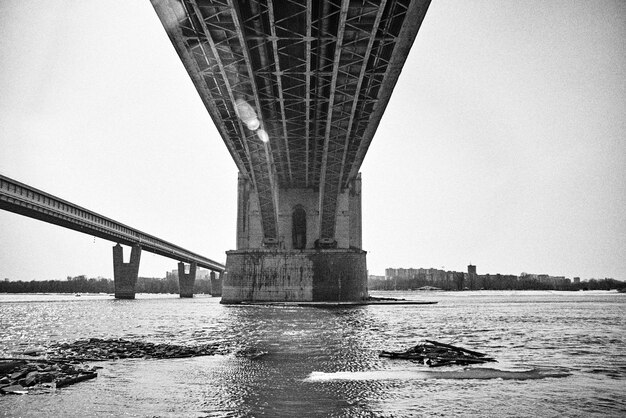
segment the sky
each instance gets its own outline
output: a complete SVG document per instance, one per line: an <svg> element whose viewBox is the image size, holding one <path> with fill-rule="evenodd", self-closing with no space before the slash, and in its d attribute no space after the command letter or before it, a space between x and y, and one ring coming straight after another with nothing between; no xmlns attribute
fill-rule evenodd
<svg viewBox="0 0 626 418"><path fill-rule="evenodd" d="M370 274L382 275L387 267L440 268L464 272L470 263L477 265L478 273L530 273L626 280L626 2L619 0L467 0L433 0L363 164L363 242ZM237 169L148 0L74 1L1 0L0 4L0 173L223 263L226 251L235 248ZM0 280L59 280L78 275L113 277L112 242L0 210ZM177 266L175 261L143 251L139 276L160 277Z"/></svg>

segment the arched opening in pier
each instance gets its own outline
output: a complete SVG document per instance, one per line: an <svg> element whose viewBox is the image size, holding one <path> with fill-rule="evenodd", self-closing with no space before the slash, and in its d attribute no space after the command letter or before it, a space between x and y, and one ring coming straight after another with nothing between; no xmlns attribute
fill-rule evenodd
<svg viewBox="0 0 626 418"><path fill-rule="evenodd" d="M294 209L292 215L292 233L293 249L306 249L306 213L304 209L301 205L297 205Z"/></svg>

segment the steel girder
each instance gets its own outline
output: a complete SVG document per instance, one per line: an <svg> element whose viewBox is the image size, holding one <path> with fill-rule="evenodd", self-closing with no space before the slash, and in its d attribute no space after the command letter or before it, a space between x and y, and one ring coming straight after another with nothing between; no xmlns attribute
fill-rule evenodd
<svg viewBox="0 0 626 418"><path fill-rule="evenodd" d="M283 188L314 188L320 190L320 239L334 239L338 195L356 177L431 0L152 0L154 7L239 169L254 185L259 197L264 237L270 241L278 237L277 225L278 189ZM236 102L242 98L255 109L262 127L271 139L267 145L237 117Z"/></svg>
<svg viewBox="0 0 626 418"><path fill-rule="evenodd" d="M151 235L145 233L67 201L45 192L0 174L0 209L26 216L115 242L131 246L139 245L144 250L182 262L195 263L201 267L220 272L224 271L224 265Z"/></svg>

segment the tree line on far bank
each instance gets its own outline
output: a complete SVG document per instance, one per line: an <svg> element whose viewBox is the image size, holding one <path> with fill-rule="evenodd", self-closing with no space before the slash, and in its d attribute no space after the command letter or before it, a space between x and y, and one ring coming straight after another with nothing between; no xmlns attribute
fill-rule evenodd
<svg viewBox="0 0 626 418"><path fill-rule="evenodd" d="M542 282L536 279L512 276L507 276L500 278L492 275L488 280L484 279L478 282L467 279L462 272L454 275L453 279L445 278L438 280L426 281L415 278L393 278L389 279L381 278L369 278L368 283L369 290L414 290L424 287L434 287L439 289L456 291L461 290L563 290L567 291L590 290L610 290L617 289L623 291L626 287L626 282L621 281L610 278L600 279L591 279L587 281L563 283L550 283Z"/></svg>
<svg viewBox="0 0 626 418"><path fill-rule="evenodd" d="M101 293L112 294L115 290L113 280L105 278L88 278L84 275L73 277L67 277L66 281L61 280L27 281L10 281L7 279L0 281L0 293ZM138 277L136 285L136 293L179 293L179 286L177 277L159 278L154 278ZM211 285L210 279L200 278L196 278L194 286L194 294L210 294Z"/></svg>

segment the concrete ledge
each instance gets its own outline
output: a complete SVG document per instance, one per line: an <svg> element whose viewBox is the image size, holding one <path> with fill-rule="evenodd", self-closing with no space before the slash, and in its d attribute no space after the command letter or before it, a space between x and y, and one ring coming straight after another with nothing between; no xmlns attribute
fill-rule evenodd
<svg viewBox="0 0 626 418"><path fill-rule="evenodd" d="M240 302L239 305L253 305L276 306L287 306L310 307L333 308L337 308L357 306L382 305L430 305L437 304L437 301L401 301L403 300L392 301L386 300L388 301L365 301L343 302Z"/></svg>
<svg viewBox="0 0 626 418"><path fill-rule="evenodd" d="M120 290L116 289L114 293L115 300L116 299L135 299L135 293L134 289L126 290L124 289Z"/></svg>

